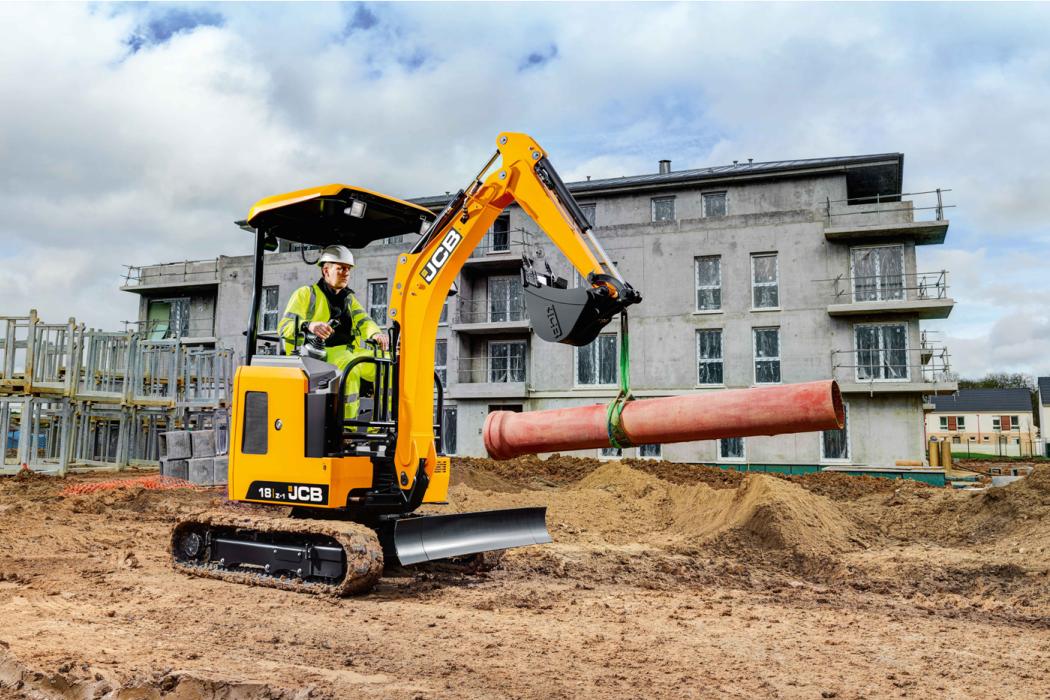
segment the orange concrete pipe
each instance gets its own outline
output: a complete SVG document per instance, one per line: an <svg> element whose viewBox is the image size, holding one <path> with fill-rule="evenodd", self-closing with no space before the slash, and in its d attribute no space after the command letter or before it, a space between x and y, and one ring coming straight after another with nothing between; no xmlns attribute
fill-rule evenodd
<svg viewBox="0 0 1050 700"><path fill-rule="evenodd" d="M632 444L669 443L760 435L807 432L841 428L844 420L844 411L838 386L833 380L795 384L710 392L627 402L622 412L621 423ZM526 454L606 447L610 445L607 429L607 405L592 405L521 413L496 411L489 414L484 425L484 442L489 456L495 459L507 459Z"/></svg>

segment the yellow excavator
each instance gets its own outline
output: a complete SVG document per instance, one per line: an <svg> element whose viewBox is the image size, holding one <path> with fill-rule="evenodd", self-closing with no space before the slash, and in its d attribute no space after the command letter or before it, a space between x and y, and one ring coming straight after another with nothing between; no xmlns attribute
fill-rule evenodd
<svg viewBox="0 0 1050 700"><path fill-rule="evenodd" d="M442 515L416 515L419 506L446 502L451 458L442 454L440 418L444 391L434 367L434 349L441 310L463 265L503 210L516 202L550 238L587 283L572 289L547 266L540 271L523 255L522 279L526 307L535 333L543 340L585 346L618 313L641 300L641 295L624 280L591 231L586 217L538 144L524 133L501 133L496 152L466 188L456 193L439 216L417 205L357 187L335 184L269 197L252 206L245 225L255 233L253 294L244 364L235 373L231 414L228 498L234 503L291 507L287 509L232 507L191 516L177 523L170 538L174 566L187 574L330 595L367 592L381 576L385 563L404 565L468 557L518 546L550 542L543 507ZM412 249L398 254L388 311L391 356L358 357L342 370L302 351L279 357L255 353L260 340L285 343L257 332L265 252L276 249L280 239L306 245L360 248L380 239L410 232L421 234ZM361 361L375 364L371 408L351 420L344 418L345 386L348 373Z"/></svg>

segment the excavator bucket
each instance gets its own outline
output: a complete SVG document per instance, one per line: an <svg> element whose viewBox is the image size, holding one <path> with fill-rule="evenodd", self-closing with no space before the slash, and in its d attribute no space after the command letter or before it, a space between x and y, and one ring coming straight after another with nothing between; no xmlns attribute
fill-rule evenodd
<svg viewBox="0 0 1050 700"><path fill-rule="evenodd" d="M522 278L526 311L536 334L548 342L559 342L576 346L583 346L592 342L613 317L629 305L638 301L640 297L635 290L609 276L603 275L599 277L622 292L618 297L610 294L606 286L586 286L569 289L565 280L552 273L548 264L546 274L538 272L533 268L532 261L526 257L523 261Z"/></svg>
<svg viewBox="0 0 1050 700"><path fill-rule="evenodd" d="M408 565L515 547L553 542L545 526L546 507L536 507L431 516L407 517L397 521L394 532L394 544L398 559L402 565Z"/></svg>

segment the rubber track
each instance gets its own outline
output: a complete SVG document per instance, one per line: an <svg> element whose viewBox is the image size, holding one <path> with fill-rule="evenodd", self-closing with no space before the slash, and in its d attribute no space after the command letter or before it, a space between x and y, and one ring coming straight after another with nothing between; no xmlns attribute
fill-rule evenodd
<svg viewBox="0 0 1050 700"><path fill-rule="evenodd" d="M250 585L270 587L297 592L336 597L366 593L376 584L383 571L383 554L378 538L372 529L356 523L341 521L259 516L225 511L211 511L181 519L173 528L169 547L173 565L177 571L190 575ZM175 560L176 536L181 528L190 524L236 528L261 532L286 532L330 537L342 546L347 559L347 571L345 579L335 584L303 581L295 578L270 576L256 571L241 571L224 569L213 563L192 564Z"/></svg>

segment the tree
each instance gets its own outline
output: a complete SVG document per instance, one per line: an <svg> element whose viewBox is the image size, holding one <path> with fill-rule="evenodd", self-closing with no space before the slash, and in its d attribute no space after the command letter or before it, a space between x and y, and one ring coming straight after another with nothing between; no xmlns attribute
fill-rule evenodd
<svg viewBox="0 0 1050 700"><path fill-rule="evenodd" d="M999 388L1024 388L1034 392L1037 384L1032 376L1021 373L1002 373L988 373L984 378L976 379L958 378L958 385L960 389Z"/></svg>

